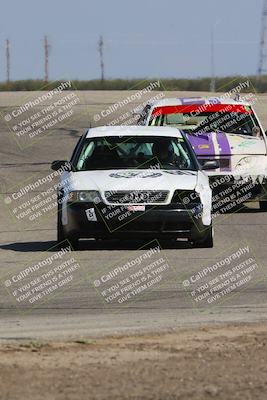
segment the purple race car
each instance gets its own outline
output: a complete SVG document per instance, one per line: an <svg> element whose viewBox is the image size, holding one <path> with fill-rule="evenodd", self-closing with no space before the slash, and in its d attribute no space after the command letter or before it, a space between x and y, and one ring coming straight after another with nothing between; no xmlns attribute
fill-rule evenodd
<svg viewBox="0 0 267 400"><path fill-rule="evenodd" d="M239 185L245 182L251 181L255 184L243 198L242 202L253 201L260 201L260 209L267 210L267 138L262 126L251 104L247 102L233 100L229 98L224 99L219 98L170 98L148 103L140 114L138 123L144 125L177 127L186 134L194 150L201 165L209 161L216 161L218 168L207 172L210 178L211 186L220 180L219 191L225 190L229 186L233 187L239 180Z"/></svg>

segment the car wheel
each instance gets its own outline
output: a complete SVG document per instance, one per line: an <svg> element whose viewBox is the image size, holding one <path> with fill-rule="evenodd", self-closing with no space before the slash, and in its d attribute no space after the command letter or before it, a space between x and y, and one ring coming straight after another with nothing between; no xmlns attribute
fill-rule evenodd
<svg viewBox="0 0 267 400"><path fill-rule="evenodd" d="M261 201L259 202L260 206L260 210L265 211L267 211L267 201Z"/></svg>
<svg viewBox="0 0 267 400"><path fill-rule="evenodd" d="M211 225L207 230L205 235L204 239L203 239L196 241L193 242L193 246L197 248L212 248L214 244L213 241L213 228Z"/></svg>
<svg viewBox="0 0 267 400"><path fill-rule="evenodd" d="M59 205L58 207L57 220L57 245L58 249L62 249L66 248L70 245L73 251L74 250L78 250L79 246L79 242L78 238L68 237L70 236L65 235L64 230L61 219L61 209Z"/></svg>

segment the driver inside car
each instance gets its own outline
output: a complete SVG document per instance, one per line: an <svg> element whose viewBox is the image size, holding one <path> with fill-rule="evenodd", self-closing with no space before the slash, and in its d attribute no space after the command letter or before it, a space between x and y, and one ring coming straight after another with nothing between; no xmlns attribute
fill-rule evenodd
<svg viewBox="0 0 267 400"><path fill-rule="evenodd" d="M152 152L157 161L158 162L164 167L172 167L184 169L186 165L186 161L183 157L176 155L174 149L173 144L169 141L167 141L163 140L165 141L160 141L153 144Z"/></svg>

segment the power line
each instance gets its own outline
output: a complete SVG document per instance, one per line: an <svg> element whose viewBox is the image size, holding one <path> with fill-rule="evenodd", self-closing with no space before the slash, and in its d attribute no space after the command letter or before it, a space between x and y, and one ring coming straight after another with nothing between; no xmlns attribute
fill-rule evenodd
<svg viewBox="0 0 267 400"><path fill-rule="evenodd" d="M101 34L98 44L98 49L100 57L101 76L101 80L103 83L105 79L104 68L104 61L103 52L104 42L103 37Z"/></svg>
<svg viewBox="0 0 267 400"><path fill-rule="evenodd" d="M265 71L266 74L267 70L267 0L263 0L263 7L261 21L261 28L260 49L260 53L258 69L258 81Z"/></svg>
<svg viewBox="0 0 267 400"><path fill-rule="evenodd" d="M9 39L6 39L6 82L9 83L10 81L10 43Z"/></svg>
<svg viewBox="0 0 267 400"><path fill-rule="evenodd" d="M215 69L215 57L214 40L214 26L212 26L211 33L211 75L210 90L211 92L215 92L216 90L216 86Z"/></svg>
<svg viewBox="0 0 267 400"><path fill-rule="evenodd" d="M49 80L49 57L51 49L51 45L49 44L47 36L45 34L44 40L44 44L45 62L45 82L48 82Z"/></svg>

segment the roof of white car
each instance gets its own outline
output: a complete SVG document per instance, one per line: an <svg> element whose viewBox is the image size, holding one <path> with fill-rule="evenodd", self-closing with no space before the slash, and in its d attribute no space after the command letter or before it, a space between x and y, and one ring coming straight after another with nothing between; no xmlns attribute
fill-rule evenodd
<svg viewBox="0 0 267 400"><path fill-rule="evenodd" d="M116 136L161 136L182 137L181 133L178 128L170 127L163 127L141 126L101 126L103 127L90 128L87 133L86 137L89 138L95 137Z"/></svg>
<svg viewBox="0 0 267 400"><path fill-rule="evenodd" d="M235 100L229 97L223 95L220 97L221 96L215 97L199 97L177 98L167 98L149 102L150 105L154 107L173 106L182 105L186 106L187 105L201 105L199 106L206 104L240 105L251 106L251 102L243 101L241 97L239 100Z"/></svg>

